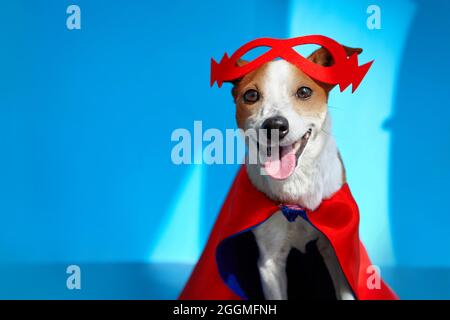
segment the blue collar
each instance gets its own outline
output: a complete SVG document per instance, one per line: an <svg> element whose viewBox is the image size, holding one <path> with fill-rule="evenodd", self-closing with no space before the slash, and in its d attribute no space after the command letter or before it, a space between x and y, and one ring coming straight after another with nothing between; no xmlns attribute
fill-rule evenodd
<svg viewBox="0 0 450 320"><path fill-rule="evenodd" d="M296 205L291 205L283 204L279 206L283 214L289 222L293 222L296 220L297 216L299 216L308 221L310 221L309 220L306 214L306 209L300 206Z"/></svg>

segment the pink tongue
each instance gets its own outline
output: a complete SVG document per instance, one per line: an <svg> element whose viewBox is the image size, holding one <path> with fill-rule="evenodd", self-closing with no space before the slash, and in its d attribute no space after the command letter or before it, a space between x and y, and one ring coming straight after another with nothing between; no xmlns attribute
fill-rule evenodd
<svg viewBox="0 0 450 320"><path fill-rule="evenodd" d="M288 147L283 147L280 155L280 159L269 159L264 163L264 167L267 174L273 178L281 180L288 178L294 171L296 166L296 157L294 149L290 146Z"/></svg>

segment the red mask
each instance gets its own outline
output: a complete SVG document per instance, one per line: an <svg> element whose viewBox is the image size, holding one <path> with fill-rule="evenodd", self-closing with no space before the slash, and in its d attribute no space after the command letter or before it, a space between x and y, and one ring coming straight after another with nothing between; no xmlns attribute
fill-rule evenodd
<svg viewBox="0 0 450 320"><path fill-rule="evenodd" d="M211 59L211 76L210 83L211 87L216 81L220 88L223 82L236 80L255 70L264 64L276 58L281 58L291 63L300 69L306 74L317 81L333 85L339 85L341 92L352 83L352 93L356 90L372 64L373 60L363 65L358 66L357 52L347 58L347 53L345 49L342 45L330 38L320 35L311 35L287 39L262 38L256 39L242 46L230 57L225 53L219 64L213 59ZM305 44L314 44L319 45L327 49L333 58L334 64L330 66L323 66L315 63L296 52L293 47ZM238 66L237 61L248 52L256 47L271 47L268 51L243 66Z"/></svg>

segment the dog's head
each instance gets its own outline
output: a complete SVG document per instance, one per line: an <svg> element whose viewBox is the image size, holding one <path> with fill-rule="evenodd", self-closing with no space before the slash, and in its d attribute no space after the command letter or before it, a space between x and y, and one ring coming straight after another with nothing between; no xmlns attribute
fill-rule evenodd
<svg viewBox="0 0 450 320"><path fill-rule="evenodd" d="M257 139L258 150L265 153L258 165L262 167L270 178L278 180L288 179L297 170L301 170L302 158L313 159L319 155L324 145L325 140L328 133L324 130L324 124L327 117L328 107L328 95L333 86L315 81L289 62L282 60L275 60L267 63L235 82L232 92L236 106L236 118L238 126L245 131L251 129L259 133ZM325 66L333 65L333 58L325 48L320 48L311 54L308 58L315 63ZM348 56L356 52L361 53L361 49L345 47ZM247 62L242 60L238 62L241 66Z"/></svg>

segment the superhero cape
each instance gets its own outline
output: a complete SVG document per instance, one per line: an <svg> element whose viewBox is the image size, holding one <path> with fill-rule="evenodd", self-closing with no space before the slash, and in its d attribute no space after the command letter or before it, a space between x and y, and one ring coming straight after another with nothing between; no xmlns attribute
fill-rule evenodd
<svg viewBox="0 0 450 320"><path fill-rule="evenodd" d="M292 214L292 210L285 210L287 207L273 201L257 190L249 180L245 166L242 166L229 192L210 235L208 242L179 299L264 299L257 266L258 249L251 229L267 220L271 215L281 209L288 219L287 212ZM364 247L359 239L359 211L348 185L344 184L331 198L325 199L314 212L307 209L299 211L298 218L305 219L328 238L335 252L340 265L356 299L398 299L394 292L380 279L380 287L369 289L368 278L373 275L373 271L369 272L371 263ZM307 253L293 252L289 255L287 264L288 286L288 299L300 298L313 299L335 299L334 289L323 261L313 243L307 247Z"/></svg>

